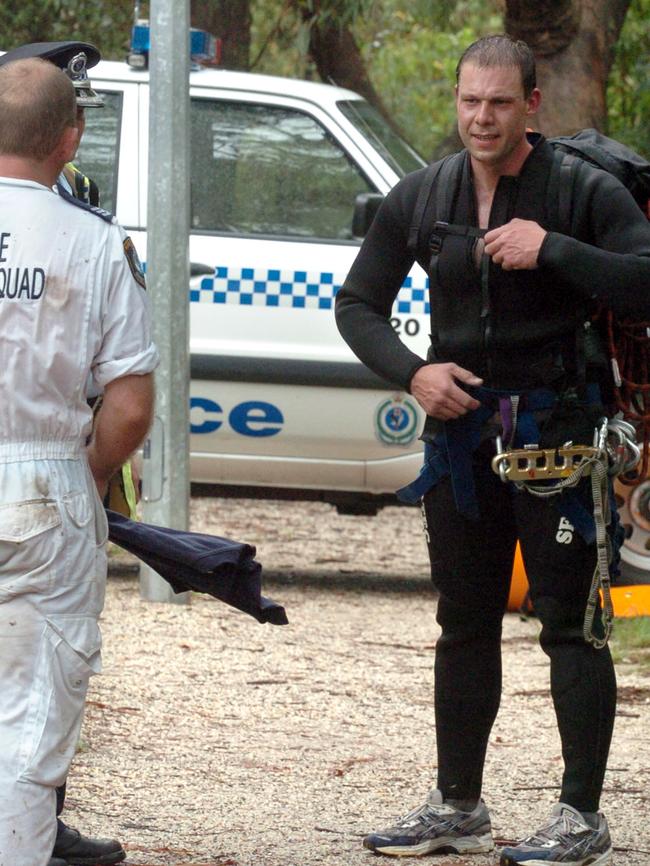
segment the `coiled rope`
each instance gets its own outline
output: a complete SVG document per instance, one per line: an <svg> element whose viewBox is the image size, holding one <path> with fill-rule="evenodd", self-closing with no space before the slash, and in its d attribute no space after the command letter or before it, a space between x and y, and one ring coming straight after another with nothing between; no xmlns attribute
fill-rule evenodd
<svg viewBox="0 0 650 866"><path fill-rule="evenodd" d="M614 382L614 392L617 409L623 414L623 418L635 426L642 456L639 465L634 473L624 473L619 476L619 481L629 486L637 486L647 477L650 460L650 321L641 322L618 319L609 309L605 314L608 352L611 359Z"/></svg>

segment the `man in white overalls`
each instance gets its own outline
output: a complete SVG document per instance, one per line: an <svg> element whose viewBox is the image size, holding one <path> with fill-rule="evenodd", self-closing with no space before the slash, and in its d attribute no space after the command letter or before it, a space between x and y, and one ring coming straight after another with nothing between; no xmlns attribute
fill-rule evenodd
<svg viewBox="0 0 650 866"><path fill-rule="evenodd" d="M77 112L76 119L80 143L85 129L85 114L87 109L103 109L104 99L93 88L87 73L88 68L94 67L101 60L99 51L93 44L77 41L29 43L10 50L0 57L0 67L17 60L38 57L48 61L64 71L72 81L75 89ZM120 842L116 839L88 836L69 826L61 818L66 796L66 781L57 788L57 832L52 859L47 866L87 866L96 864L111 866L125 859L126 854ZM100 205L99 189L93 180L87 176L73 163L67 163L57 180L56 189L62 196L71 195L87 204ZM106 505L129 516L134 516L133 511L137 497L131 463L127 462L109 484L108 493L104 500ZM97 393L87 395L94 398L92 405L97 398Z"/></svg>
<svg viewBox="0 0 650 866"><path fill-rule="evenodd" d="M99 670L101 639L97 622L104 599L106 521L101 499L108 479L143 440L150 422L157 351L151 341L147 302L132 245L111 217L63 199L51 190L63 166L74 154L78 137L74 88L69 79L49 62L34 59L17 61L0 68L0 291L0 635L0 866L47 866L55 838L55 789L65 778L78 739L88 679ZM85 398L89 374L105 397L89 443L92 417Z"/></svg>

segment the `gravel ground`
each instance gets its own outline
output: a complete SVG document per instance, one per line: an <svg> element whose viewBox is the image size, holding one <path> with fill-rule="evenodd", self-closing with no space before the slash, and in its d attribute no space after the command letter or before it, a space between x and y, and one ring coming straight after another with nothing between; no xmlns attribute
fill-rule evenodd
<svg viewBox="0 0 650 866"><path fill-rule="evenodd" d="M286 605L290 623L287 627L264 626L212 599L195 595L190 606L142 603L135 576L111 576L104 616L104 675L93 679L80 749L70 776L66 820L86 832L120 837L134 866L367 866L380 862L361 847L361 837L421 802L436 775L432 711L432 657L438 630L417 509L387 508L375 518L340 516L327 505L196 499L192 503L192 528L255 543L265 570L265 593ZM507 615L504 642L504 698L491 738L484 790L498 840L513 840L540 825L556 798L562 759L548 692L546 660L536 642L538 623ZM648 736L650 680L625 664L619 668L620 705L603 802L614 836L615 864L646 866L650 863L648 816L650 768ZM439 866L495 864L498 856L440 856L424 859ZM124 555L113 557L113 570L127 571L133 561Z"/></svg>

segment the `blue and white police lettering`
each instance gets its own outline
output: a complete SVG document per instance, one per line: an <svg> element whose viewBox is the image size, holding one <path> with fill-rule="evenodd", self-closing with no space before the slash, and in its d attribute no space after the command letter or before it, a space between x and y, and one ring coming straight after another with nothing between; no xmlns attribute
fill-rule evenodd
<svg viewBox="0 0 650 866"><path fill-rule="evenodd" d="M190 411L191 415L190 432L193 434L208 434L216 431L222 426L223 422L221 418L222 409L220 405L214 401L207 398L197 397L190 398ZM201 411L200 420L199 424L197 420L197 412Z"/></svg>
<svg viewBox="0 0 650 866"><path fill-rule="evenodd" d="M234 407L229 416L229 420L233 429L242 435L254 437L269 437L278 433L284 420L283 416L279 409L271 404L264 401L247 401Z"/></svg>
<svg viewBox="0 0 650 866"><path fill-rule="evenodd" d="M274 436L281 432L285 420L282 411L276 406L266 401L256 400L243 402L235 405L228 414L228 422L232 430L239 435L257 438ZM190 409L191 417L190 432L196 435L213 433L219 430L224 425L223 408L215 401L205 397L193 396L190 400Z"/></svg>

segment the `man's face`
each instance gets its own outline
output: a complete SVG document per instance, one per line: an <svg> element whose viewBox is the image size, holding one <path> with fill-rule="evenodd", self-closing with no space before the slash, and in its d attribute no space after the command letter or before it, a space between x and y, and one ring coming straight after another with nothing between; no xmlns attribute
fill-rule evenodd
<svg viewBox="0 0 650 866"><path fill-rule="evenodd" d="M537 109L541 98L537 88L525 99L520 70L516 67L480 67L470 62L462 64L456 91L456 101L459 136L473 159L490 167L499 168L506 166L510 157L526 145L525 134L527 120Z"/></svg>

